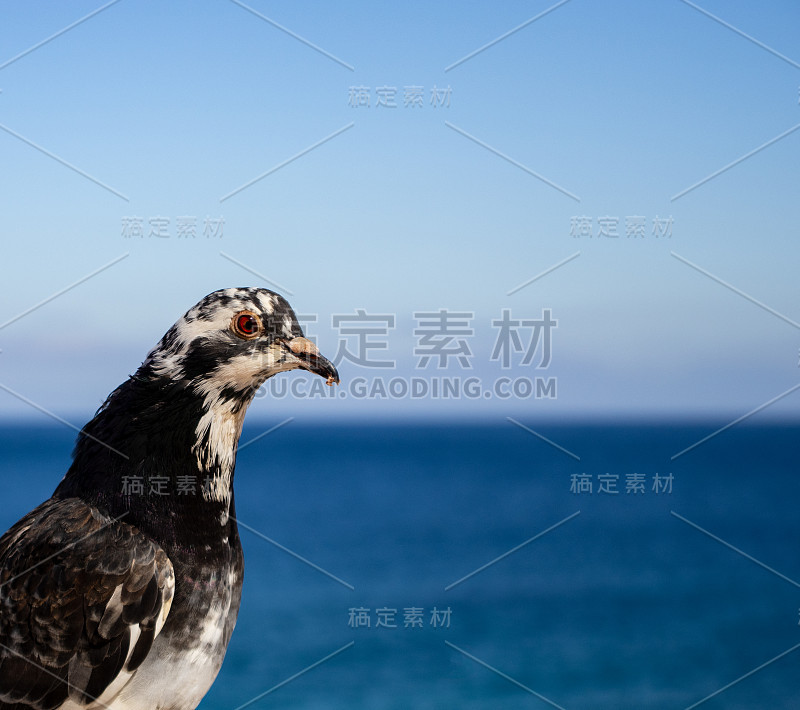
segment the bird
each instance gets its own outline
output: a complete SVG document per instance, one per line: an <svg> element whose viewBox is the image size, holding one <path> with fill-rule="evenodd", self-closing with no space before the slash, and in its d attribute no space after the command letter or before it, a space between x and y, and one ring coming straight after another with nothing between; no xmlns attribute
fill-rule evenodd
<svg viewBox="0 0 800 710"><path fill-rule="evenodd" d="M290 305L281 295L264 288L228 288L206 295L168 330L136 371L114 390L78 435L70 467L50 498L22 518L0 538L0 710L190 710L199 704L219 672L239 611L244 565L235 512L233 482L238 443L246 410L263 382L280 372L301 369L321 375L329 385L340 383L337 369L304 334ZM157 478L159 495L145 483Z"/></svg>

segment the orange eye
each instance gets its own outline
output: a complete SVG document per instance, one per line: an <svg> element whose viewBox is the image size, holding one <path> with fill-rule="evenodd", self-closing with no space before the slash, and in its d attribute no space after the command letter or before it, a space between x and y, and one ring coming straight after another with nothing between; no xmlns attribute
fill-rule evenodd
<svg viewBox="0 0 800 710"><path fill-rule="evenodd" d="M257 315L249 311L243 311L234 316L231 326L233 332L239 337L245 339L250 339L256 337L259 333L261 328L261 324Z"/></svg>

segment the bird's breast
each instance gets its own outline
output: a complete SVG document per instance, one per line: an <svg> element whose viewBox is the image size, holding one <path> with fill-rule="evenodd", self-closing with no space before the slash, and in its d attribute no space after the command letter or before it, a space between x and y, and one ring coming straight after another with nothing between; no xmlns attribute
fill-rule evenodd
<svg viewBox="0 0 800 710"><path fill-rule="evenodd" d="M176 579L175 598L166 624L154 642L150 653L142 665L110 706L114 710L194 710L209 689L220 669L237 616L241 594L242 574L241 552L217 566L207 563L202 565L175 563Z"/></svg>

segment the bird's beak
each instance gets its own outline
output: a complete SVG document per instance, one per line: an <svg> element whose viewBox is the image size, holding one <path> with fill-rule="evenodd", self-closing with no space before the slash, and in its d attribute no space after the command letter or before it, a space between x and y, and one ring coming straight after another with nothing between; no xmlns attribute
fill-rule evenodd
<svg viewBox="0 0 800 710"><path fill-rule="evenodd" d="M301 336L289 340L287 344L292 353L297 357L300 362L299 366L302 368L326 378L328 385L338 384L340 381L338 372L333 364L327 359L320 354L316 345L306 338Z"/></svg>

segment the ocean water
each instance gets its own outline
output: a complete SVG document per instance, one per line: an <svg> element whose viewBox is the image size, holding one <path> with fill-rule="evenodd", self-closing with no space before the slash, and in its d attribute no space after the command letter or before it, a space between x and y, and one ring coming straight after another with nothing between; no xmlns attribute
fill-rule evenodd
<svg viewBox="0 0 800 710"><path fill-rule="evenodd" d="M243 605L222 671L200 707L206 710L243 708L363 709L647 708L800 708L800 486L797 424L742 423L694 446L726 422L539 425L522 422L536 434L503 420L497 424L287 424L241 450L236 473L236 498L246 563ZM5 529L51 493L67 466L75 433L63 427L0 426L0 525ZM241 440L246 443L278 422L249 422Z"/></svg>

